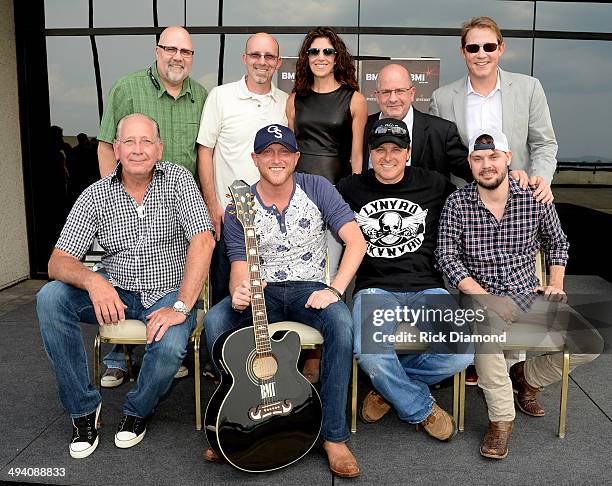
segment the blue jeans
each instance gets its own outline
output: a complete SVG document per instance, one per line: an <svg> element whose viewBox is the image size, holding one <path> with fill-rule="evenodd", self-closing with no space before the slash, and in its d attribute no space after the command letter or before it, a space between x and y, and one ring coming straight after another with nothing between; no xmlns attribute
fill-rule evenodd
<svg viewBox="0 0 612 486"><path fill-rule="evenodd" d="M353 331L355 356L361 368L370 378L374 387L396 410L400 419L410 423L419 423L426 419L431 412L434 400L428 387L451 376L467 367L472 362L473 354L472 350L465 354L396 354L393 349L393 344L388 344L384 352L377 353L362 351L362 329L367 321L372 322L373 308L383 310L392 310L400 306L416 309L433 306L454 309L459 308L452 297L445 289L436 288L415 292L391 292L376 288L368 288L360 291L353 297ZM383 323L378 329L384 335L393 335L398 324L397 320ZM425 323L420 320L415 323L421 331L436 331L435 323ZM367 305L362 305L364 298L368 299Z"/></svg>
<svg viewBox="0 0 612 486"><path fill-rule="evenodd" d="M289 281L268 283L264 293L269 323L290 320L304 323L317 329L322 335L324 339L320 378L321 387L320 392L323 409L323 421L321 435L324 439L333 442L342 442L350 438L346 415L347 395L352 363L352 336L351 315L344 302L333 303L324 309L305 308L305 304L312 292L326 287L321 282L305 282ZM241 314L231 308L231 297L227 297L218 304L212 307L205 317L204 323L209 351L212 356L212 347L216 339L224 332L241 327L252 325L250 307Z"/></svg>
<svg viewBox="0 0 612 486"><path fill-rule="evenodd" d="M68 413L74 418L82 417L94 411L101 400L100 392L91 384L87 363L87 359L79 323L98 324L88 292L59 281L53 281L46 284L37 294L37 311L44 347L53 366L59 390L60 401ZM172 384L173 378L186 354L188 340L196 324L194 310L184 323L169 328L160 341L146 345L144 358L136 384L126 396L123 413L144 418L150 416L162 395L166 393ZM116 288L121 299L127 306L125 313L126 319L137 319L147 322L145 316L157 309L172 306L177 298L177 291L172 292L159 299L153 306L145 309L141 302L139 293Z"/></svg>

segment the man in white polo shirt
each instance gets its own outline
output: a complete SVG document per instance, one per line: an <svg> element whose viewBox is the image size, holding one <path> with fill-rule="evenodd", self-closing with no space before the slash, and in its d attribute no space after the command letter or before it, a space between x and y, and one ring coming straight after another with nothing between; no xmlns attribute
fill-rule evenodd
<svg viewBox="0 0 612 486"><path fill-rule="evenodd" d="M198 169L203 195L213 222L218 242L214 252L211 267L212 305L218 302L228 295L229 265L223 240L221 236L224 210L227 203L226 196L228 186L236 179L241 179L252 185L260 178L259 173L252 163L251 154L255 134L261 127L274 123L286 125L285 106L288 95L272 85L272 77L282 63L277 40L267 33L257 33L248 38L242 58L246 68L246 75L238 81L222 85L211 90L204 107L197 139L199 160Z"/></svg>

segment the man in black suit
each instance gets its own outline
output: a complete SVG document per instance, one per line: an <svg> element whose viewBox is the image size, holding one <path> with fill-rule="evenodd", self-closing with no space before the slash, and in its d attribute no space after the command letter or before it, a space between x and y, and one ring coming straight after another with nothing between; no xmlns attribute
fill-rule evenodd
<svg viewBox="0 0 612 486"><path fill-rule="evenodd" d="M437 171L449 178L451 173L456 176L469 182L473 180L467 159L467 149L462 143L455 123L416 110L412 105L415 94L415 89L412 85L410 74L406 68L397 64L389 64L378 73L377 88L375 95L381 112L370 115L366 123L364 141L370 132L374 123L381 118L392 118L403 120L409 128L412 144L412 152L408 164L413 166L422 167ZM363 171L367 170L369 166L369 152L367 144L364 144Z"/></svg>

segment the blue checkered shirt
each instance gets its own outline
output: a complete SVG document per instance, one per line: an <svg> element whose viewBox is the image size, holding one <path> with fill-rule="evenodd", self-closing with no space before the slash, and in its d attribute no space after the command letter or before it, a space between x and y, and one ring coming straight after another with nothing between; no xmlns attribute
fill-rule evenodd
<svg viewBox="0 0 612 486"><path fill-rule="evenodd" d="M489 293L497 295L509 295L514 298L521 294L532 296L534 290L539 284L535 269L535 254L541 249L545 252L547 265L567 266L569 244L560 224L554 205L536 202L532 189L523 190L514 178L510 178L509 195L502 219L498 222L494 215L486 208L479 196L475 182L455 191L447 200L440 219L437 249L435 253L438 266L454 288L466 277L472 277Z"/></svg>
<svg viewBox="0 0 612 486"><path fill-rule="evenodd" d="M83 257L96 237L104 252L101 262L113 285L131 291L139 292L142 304L146 309L169 292L179 289L182 282L189 242L196 234L213 229L204 201L191 173L183 167L167 162L158 162L155 167L152 180L147 188L141 206L126 192L118 175L121 165L111 174L88 187L76 200L55 247L79 259Z"/></svg>

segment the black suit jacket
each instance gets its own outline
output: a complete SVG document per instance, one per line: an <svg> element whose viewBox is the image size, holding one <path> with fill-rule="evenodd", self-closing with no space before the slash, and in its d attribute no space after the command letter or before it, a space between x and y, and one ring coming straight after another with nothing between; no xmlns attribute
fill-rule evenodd
<svg viewBox="0 0 612 486"><path fill-rule="evenodd" d="M461 141L456 124L447 120L431 115L420 112L413 107L414 116L411 145L412 149L411 158L411 165L430 169L438 172L449 178L451 173L469 182L473 180L467 159L468 151ZM369 116L365 127L363 167L364 172L368 169L369 151L367 140L373 124L379 119L380 111Z"/></svg>

